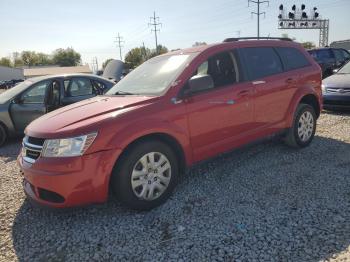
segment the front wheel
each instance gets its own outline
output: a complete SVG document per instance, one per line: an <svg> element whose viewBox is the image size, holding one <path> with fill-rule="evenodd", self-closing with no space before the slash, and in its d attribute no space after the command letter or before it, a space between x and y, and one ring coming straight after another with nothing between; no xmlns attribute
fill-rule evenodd
<svg viewBox="0 0 350 262"><path fill-rule="evenodd" d="M114 193L117 197L125 206L138 210L148 210L158 206L164 202L170 195L176 185L179 171L177 158L172 149L167 145L158 141L147 141L133 146L122 155L121 159L119 159L116 167L112 174L111 187Z"/></svg>
<svg viewBox="0 0 350 262"><path fill-rule="evenodd" d="M301 148L309 145L313 139L316 129L316 116L315 111L313 107L307 104L300 104L297 108L294 119L293 125L287 132L285 140L286 144L293 147L297 147Z"/></svg>

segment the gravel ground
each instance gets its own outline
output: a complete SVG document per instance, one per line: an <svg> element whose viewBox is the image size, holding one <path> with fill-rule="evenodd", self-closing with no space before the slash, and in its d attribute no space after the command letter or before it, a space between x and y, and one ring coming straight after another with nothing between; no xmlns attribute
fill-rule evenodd
<svg viewBox="0 0 350 262"><path fill-rule="evenodd" d="M103 260L166 261L327 261L350 261L350 114L342 113L323 113L319 121L317 134L311 146L302 150L292 150L277 141L269 141L247 147L198 165L187 172L188 174L178 186L170 200L160 207L149 212L136 212L128 210L111 201L105 204L61 212L46 211L31 207L22 192L21 181L15 159L20 146L19 140L13 140L0 150L0 261L73 261L80 260L99 261Z"/></svg>

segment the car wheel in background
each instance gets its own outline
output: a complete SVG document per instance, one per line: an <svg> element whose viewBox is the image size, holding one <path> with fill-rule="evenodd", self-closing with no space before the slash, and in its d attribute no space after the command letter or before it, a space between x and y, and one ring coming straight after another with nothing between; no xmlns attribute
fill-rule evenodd
<svg viewBox="0 0 350 262"><path fill-rule="evenodd" d="M4 126L0 124L0 147L4 144L7 139L7 134L6 130Z"/></svg>
<svg viewBox="0 0 350 262"><path fill-rule="evenodd" d="M138 210L149 210L162 204L170 195L176 185L179 172L179 168L177 158L172 149L167 145L158 141L147 141L135 145L128 149L120 158L112 175L111 186L114 193L117 197L125 206Z"/></svg>
<svg viewBox="0 0 350 262"><path fill-rule="evenodd" d="M287 134L285 140L286 144L293 147L297 147L301 148L309 145L313 139L316 129L316 120L317 120L314 108L307 104L299 104L295 113L293 125L289 130L288 128Z"/></svg>

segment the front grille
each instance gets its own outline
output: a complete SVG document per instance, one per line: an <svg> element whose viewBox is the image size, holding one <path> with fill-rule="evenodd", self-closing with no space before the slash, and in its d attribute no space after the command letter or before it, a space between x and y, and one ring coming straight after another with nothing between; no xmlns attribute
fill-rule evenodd
<svg viewBox="0 0 350 262"><path fill-rule="evenodd" d="M33 137L28 136L27 141L29 143L34 145L43 146L45 139Z"/></svg>
<svg viewBox="0 0 350 262"><path fill-rule="evenodd" d="M349 94L350 92L350 88L327 88L327 92L329 93L344 94Z"/></svg>
<svg viewBox="0 0 350 262"><path fill-rule="evenodd" d="M39 158L42 151L43 146L45 139L31 137L25 136L23 140L22 147L22 154L23 160L29 163L33 163Z"/></svg>

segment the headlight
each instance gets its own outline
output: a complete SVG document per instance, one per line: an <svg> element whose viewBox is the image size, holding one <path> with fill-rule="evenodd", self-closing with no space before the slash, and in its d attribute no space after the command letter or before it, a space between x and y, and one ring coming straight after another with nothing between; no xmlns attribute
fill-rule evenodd
<svg viewBox="0 0 350 262"><path fill-rule="evenodd" d="M97 135L97 132L89 134L71 138L59 139L54 139L46 140L43 147L42 156L45 157L68 157L79 156L83 155L86 150L90 147Z"/></svg>
<svg viewBox="0 0 350 262"><path fill-rule="evenodd" d="M322 84L321 87L323 93L327 92L326 91L326 88L324 84Z"/></svg>

